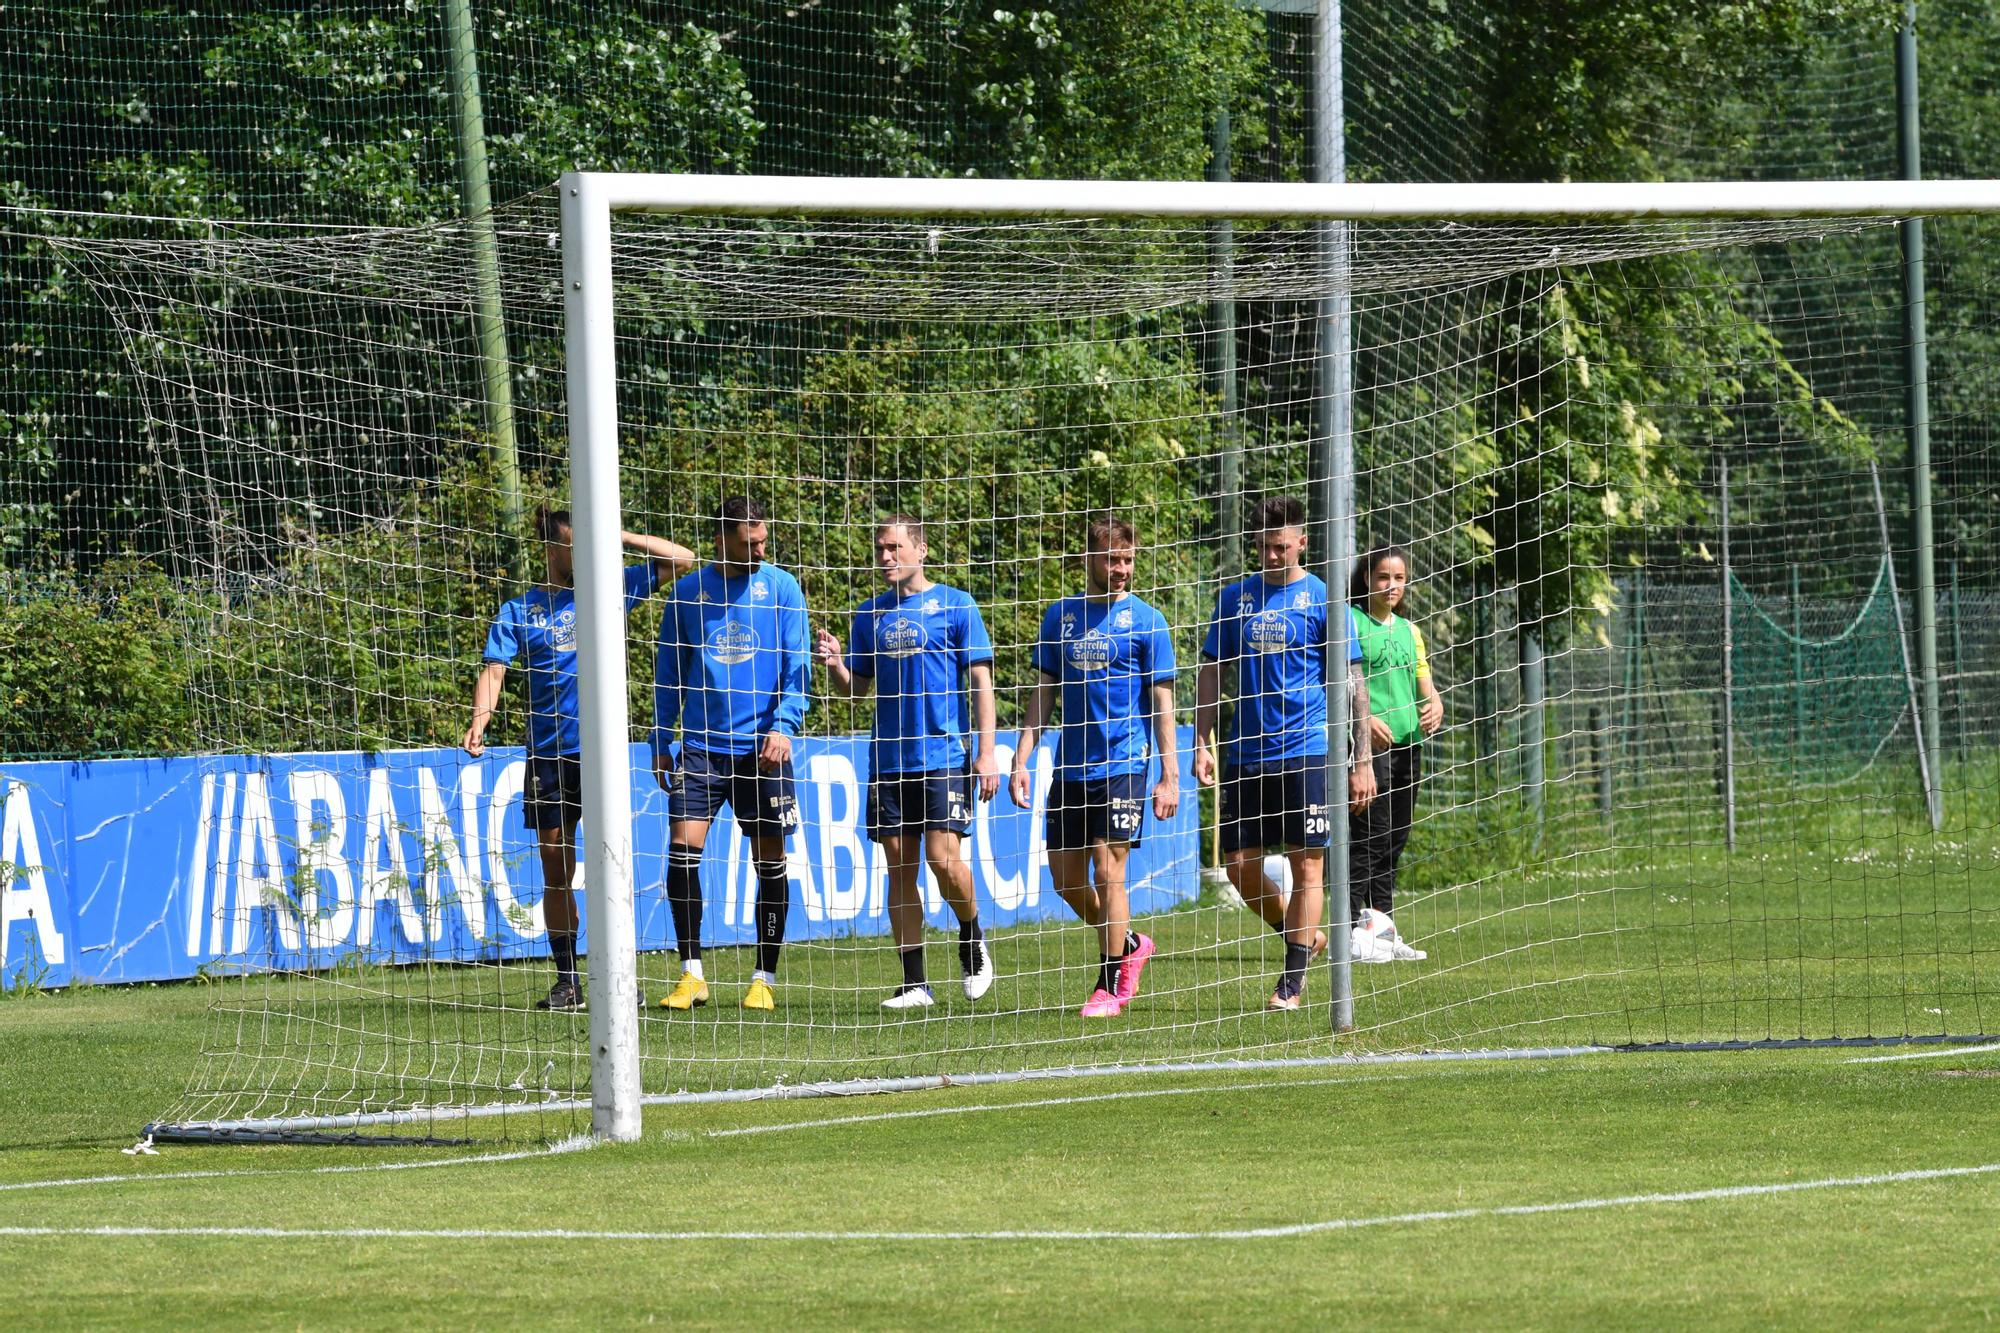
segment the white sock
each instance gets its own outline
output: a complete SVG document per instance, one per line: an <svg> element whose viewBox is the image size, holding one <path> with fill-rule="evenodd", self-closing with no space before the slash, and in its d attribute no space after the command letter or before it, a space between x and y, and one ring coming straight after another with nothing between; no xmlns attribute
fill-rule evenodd
<svg viewBox="0 0 2000 1333"><path fill-rule="evenodd" d="M768 984L775 984L775 974L759 969L753 971L753 981L760 980Z"/></svg>
<svg viewBox="0 0 2000 1333"><path fill-rule="evenodd" d="M702 960L695 959L684 962L683 967L683 975L691 976L699 980L705 980Z"/></svg>

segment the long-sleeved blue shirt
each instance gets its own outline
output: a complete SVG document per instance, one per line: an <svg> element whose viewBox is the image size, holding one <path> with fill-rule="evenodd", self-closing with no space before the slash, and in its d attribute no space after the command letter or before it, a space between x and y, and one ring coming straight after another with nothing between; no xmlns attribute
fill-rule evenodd
<svg viewBox="0 0 2000 1333"><path fill-rule="evenodd" d="M653 747L656 756L666 752L677 724L688 747L712 753L741 754L756 751L766 733L796 736L809 706L810 666L807 611L801 588L790 574L766 562L748 574L725 578L712 564L676 580L662 621L656 652Z"/></svg>

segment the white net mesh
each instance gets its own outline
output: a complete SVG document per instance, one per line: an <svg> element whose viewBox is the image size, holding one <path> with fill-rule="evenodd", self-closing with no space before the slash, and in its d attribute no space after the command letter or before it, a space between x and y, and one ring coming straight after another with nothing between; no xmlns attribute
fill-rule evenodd
<svg viewBox="0 0 2000 1333"><path fill-rule="evenodd" d="M835 698L818 662L793 762L802 819L786 845L790 909L772 1011L741 1008L756 960L758 882L733 809L710 829L701 870L709 1004L641 1023L647 1094L748 1090L778 1083L1443 1047L1837 1038L1983 1029L1992 971L1993 733L1977 723L1943 770L1954 839L1905 843L1923 811L1868 461L1882 444L1815 381L1816 348L1786 342L1788 313L1826 314L1890 283L1869 222L1354 226L1344 266L1354 296L1356 513L1362 548L1403 547L1443 725L1419 744L1422 688L1402 662L1373 663L1404 768L1422 784L1382 801L1410 831L1393 879L1367 878L1404 945L1357 937L1354 1036L1330 1035L1323 964L1305 972L1303 1013L1268 1009L1288 964L1285 939L1236 897L1282 912L1311 858L1273 856L1305 797L1237 789L1240 837L1190 769L1203 641L1241 598L1314 586L1263 576L1246 532L1258 502L1315 495L1325 228L1236 223L1224 264L1216 228L1128 223L799 222L642 217L615 224L624 526L710 555L721 497L746 493L768 510L769 560L801 586L810 628L851 641L857 606L885 591L872 542L891 511L924 521L930 581L966 593L992 643L999 774L1009 772L1051 603L1084 592L1087 522L1114 513L1137 530L1131 593L1157 611L1175 655L1181 812L1159 819L1145 767L1145 820L1127 872L1133 929L1157 945L1133 999L1108 1019L1078 1015L1103 974L1100 941L1051 882L1049 736L1030 762L1031 802L970 800L961 843L998 980L977 1000L962 994L954 912L924 871L929 1008L881 1009L907 975L889 932L886 857L867 832L872 704ZM470 231L225 232L72 252L119 318L145 390L202 672L197 745L211 752L189 933L230 945L203 1060L172 1120L210 1122L409 1113L429 1125L497 1105L518 1134L562 1133L588 1098L584 1021L532 1008L552 985L544 872L523 819L525 703L517 659L481 760L456 751L495 613L545 572L510 504L482 403ZM561 262L550 198L496 213L524 502L563 502ZM656 1003L680 974L668 892L668 802L649 772L656 637L674 599L663 584L629 620L640 987ZM1222 767L1249 771L1243 717L1291 701L1221 648ZM1721 569L1720 472L1731 462L1731 569ZM1299 523L1316 573L1327 515ZM1294 937L1348 924L1336 903ZM1735 601L1724 688L1724 580ZM1731 792L1739 850L1723 851Z"/></svg>

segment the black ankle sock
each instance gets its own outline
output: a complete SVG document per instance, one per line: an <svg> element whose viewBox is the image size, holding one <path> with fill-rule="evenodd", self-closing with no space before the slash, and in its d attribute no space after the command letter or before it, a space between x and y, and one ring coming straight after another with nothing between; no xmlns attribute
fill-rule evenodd
<svg viewBox="0 0 2000 1333"><path fill-rule="evenodd" d="M558 982L574 985L580 985L576 962L576 932L559 932L551 930L550 935L550 948L556 969Z"/></svg>
<svg viewBox="0 0 2000 1333"><path fill-rule="evenodd" d="M971 920L959 922L959 956L963 970L969 974L977 971L981 962L983 934L979 918L975 915Z"/></svg>
<svg viewBox="0 0 2000 1333"><path fill-rule="evenodd" d="M1311 950L1309 946L1287 943L1284 968L1281 985L1295 992L1302 989L1306 969L1310 962Z"/></svg>
<svg viewBox="0 0 2000 1333"><path fill-rule="evenodd" d="M921 944L914 947L899 950L899 954L903 973L903 987L907 989L921 987L927 984L924 948Z"/></svg>
<svg viewBox="0 0 2000 1333"><path fill-rule="evenodd" d="M1100 955L1099 987L1109 993L1117 994L1117 977L1119 969L1119 960L1107 955Z"/></svg>
<svg viewBox="0 0 2000 1333"><path fill-rule="evenodd" d="M1138 935L1128 929L1121 957L1127 957L1136 952L1139 946Z"/></svg>

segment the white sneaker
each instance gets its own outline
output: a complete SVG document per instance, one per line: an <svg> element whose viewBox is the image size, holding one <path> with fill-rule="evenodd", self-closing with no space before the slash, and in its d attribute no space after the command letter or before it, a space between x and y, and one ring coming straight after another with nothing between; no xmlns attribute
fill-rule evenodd
<svg viewBox="0 0 2000 1333"><path fill-rule="evenodd" d="M901 989L882 1001L880 1007L885 1010L900 1011L927 1008L934 1004L934 995L928 986L915 986L905 989Z"/></svg>
<svg viewBox="0 0 2000 1333"><path fill-rule="evenodd" d="M966 973L963 978L963 990L967 999L976 1001L988 993L994 983L996 976L990 943L982 939L978 944L981 966L975 971Z"/></svg>
<svg viewBox="0 0 2000 1333"><path fill-rule="evenodd" d="M1419 961L1427 959L1427 952L1410 946L1399 937L1388 941L1392 959L1402 961Z"/></svg>

